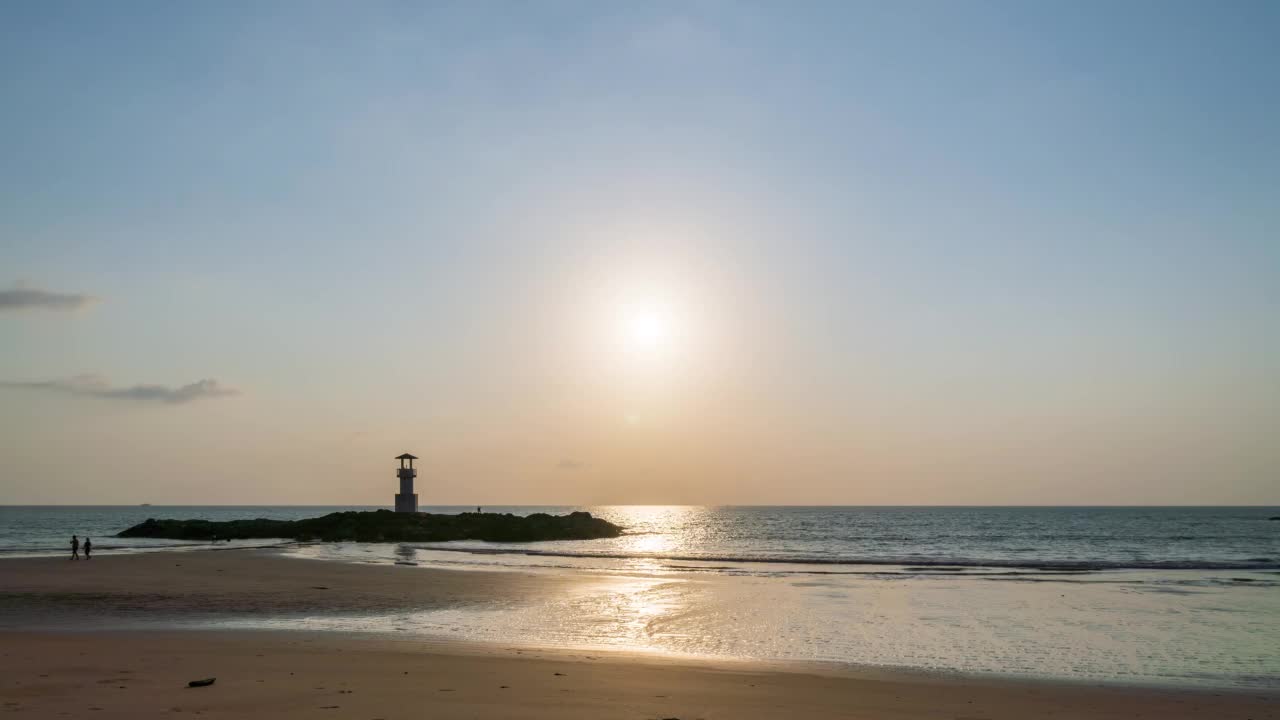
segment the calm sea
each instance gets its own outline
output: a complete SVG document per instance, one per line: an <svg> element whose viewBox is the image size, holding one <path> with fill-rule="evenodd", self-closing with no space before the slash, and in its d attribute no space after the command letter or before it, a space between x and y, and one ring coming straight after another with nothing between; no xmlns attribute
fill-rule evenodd
<svg viewBox="0 0 1280 720"><path fill-rule="evenodd" d="M791 662L825 662L937 671L1163 685L1280 689L1280 520L1280 508L618 507L485 507L486 511L524 514L585 509L628 528L621 538L589 541L500 544L469 542L422 544L285 543L279 551L306 560L572 575L566 591L547 598L499 597L486 604L380 614L285 617L236 616L232 608L216 621L151 618L147 621L256 628L386 632L482 642ZM62 554L72 533L93 537L98 553L195 550L205 544L114 539L115 532L147 518L302 518L352 507L0 507L0 555ZM475 508L444 507L426 511L456 512Z"/></svg>
<svg viewBox="0 0 1280 720"><path fill-rule="evenodd" d="M480 555L511 549L527 556L803 564L1085 569L1205 569L1280 570L1280 520L1280 507L712 507L686 506L522 507L491 506L484 511L514 513L588 511L622 525L628 531L621 539L517 544L455 543L435 545L435 549ZM0 554L47 554L65 551L71 534L93 537L99 551L155 549L193 545L189 543L113 538L118 531L151 517L221 519L259 518L298 519L341 510L369 510L373 507L229 506L207 507L116 506L0 506ZM431 507L424 512L459 512L475 508Z"/></svg>

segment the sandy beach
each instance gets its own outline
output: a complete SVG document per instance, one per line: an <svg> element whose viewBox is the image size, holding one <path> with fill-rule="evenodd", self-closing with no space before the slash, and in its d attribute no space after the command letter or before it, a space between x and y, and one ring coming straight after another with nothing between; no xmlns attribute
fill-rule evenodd
<svg viewBox="0 0 1280 720"><path fill-rule="evenodd" d="M530 597L563 586L564 578L529 573L451 572L426 568L296 560L265 551L243 550L202 550L101 556L89 561L72 562L61 558L19 558L0 560L0 612L9 611L29 623L55 622L59 625L115 619L199 618L205 616L369 612L465 605L507 596Z"/></svg>
<svg viewBox="0 0 1280 720"><path fill-rule="evenodd" d="M1031 718L1277 718L1277 702L1255 696L915 678L888 674L819 674L608 655L545 653L530 649L476 648L357 636L260 632L9 633L0 634L1 708L16 717L73 717L118 718L199 716L213 718L538 718L776 718L786 715L809 718L1024 720ZM186 688L188 680L217 677L213 687Z"/></svg>
<svg viewBox="0 0 1280 720"><path fill-rule="evenodd" d="M165 619L221 617L466 606L503 593L562 593L573 578L530 573L454 571L307 561L284 558L260 551L203 551L108 557L72 564L60 557L0 560L0 708L16 717L123 717L373 718L771 718L790 713L815 718L1018 720L1029 718L1280 718L1280 699L1266 693L1189 691L941 676L867 669L730 662L606 652L452 643L382 634L161 629ZM212 687L186 688L187 681L216 676ZM133 630L102 630L124 624Z"/></svg>

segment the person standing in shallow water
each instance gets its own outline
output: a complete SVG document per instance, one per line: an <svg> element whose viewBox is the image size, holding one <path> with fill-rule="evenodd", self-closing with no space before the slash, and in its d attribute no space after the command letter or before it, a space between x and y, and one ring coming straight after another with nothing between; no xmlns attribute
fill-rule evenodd
<svg viewBox="0 0 1280 720"><path fill-rule="evenodd" d="M90 538L86 537L83 544L84 554L85 559L87 560L91 559L91 555L92 545Z"/></svg>
<svg viewBox="0 0 1280 720"><path fill-rule="evenodd" d="M72 554L70 559L75 560L79 560L79 552L80 542L77 536L73 534L71 541L71 546Z"/></svg>

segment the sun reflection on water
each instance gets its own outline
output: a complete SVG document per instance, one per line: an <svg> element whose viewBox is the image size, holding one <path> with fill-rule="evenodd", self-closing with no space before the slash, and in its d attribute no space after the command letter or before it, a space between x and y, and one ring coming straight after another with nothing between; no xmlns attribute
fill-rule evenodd
<svg viewBox="0 0 1280 720"><path fill-rule="evenodd" d="M1200 572L1126 571L1121 582L1116 573L1028 578L1026 573L928 573L917 567L839 566L775 562L766 564L707 555L707 550L768 541L779 555L793 553L781 521L804 522L806 517L740 520L744 510L670 506L584 508L626 528L623 537L599 540L493 545L472 543L361 547L326 544L307 545L291 551L296 556L367 562L371 552L385 563L404 562L430 567L546 574L564 578L553 593L529 597L496 592L491 602L397 613L339 617L326 615L277 622L281 627L398 632L437 638L563 648L625 650L649 654L833 662L1074 678L1130 678L1164 682L1275 686L1280 658L1266 639L1275 636L1274 579L1258 573L1245 583L1233 582L1242 570L1221 578ZM256 627L274 622L255 619Z"/></svg>
<svg viewBox="0 0 1280 720"><path fill-rule="evenodd" d="M592 509L592 512L625 528L627 533L610 543L610 550L631 555L666 555L686 552L700 544L700 536L708 532L709 524L705 521L710 509L699 506L606 506Z"/></svg>

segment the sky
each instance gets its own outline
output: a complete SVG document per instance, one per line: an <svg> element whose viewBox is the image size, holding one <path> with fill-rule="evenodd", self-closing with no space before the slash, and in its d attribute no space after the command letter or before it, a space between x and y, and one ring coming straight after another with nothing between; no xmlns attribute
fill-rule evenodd
<svg viewBox="0 0 1280 720"><path fill-rule="evenodd" d="M0 504L392 504L397 454L418 454L421 504L1280 504L1280 5L1267 2L457 2L127 2L0 3Z"/></svg>

